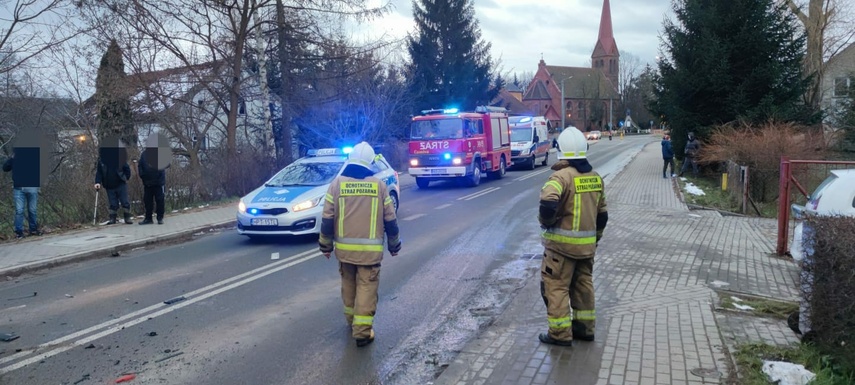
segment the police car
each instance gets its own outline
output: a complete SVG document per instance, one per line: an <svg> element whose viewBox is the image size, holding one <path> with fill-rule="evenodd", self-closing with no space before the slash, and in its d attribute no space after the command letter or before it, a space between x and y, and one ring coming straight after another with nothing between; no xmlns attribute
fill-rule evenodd
<svg viewBox="0 0 855 385"><path fill-rule="evenodd" d="M325 195L331 182L343 172L348 153L352 151L351 146L339 149L335 148L310 150L306 156L285 167L261 186L240 199L237 215L237 225L238 233L253 238L270 235L299 235L320 233L321 220ZM386 183L396 211L399 207L400 191L398 174L381 154L377 154L372 165L375 177Z"/></svg>

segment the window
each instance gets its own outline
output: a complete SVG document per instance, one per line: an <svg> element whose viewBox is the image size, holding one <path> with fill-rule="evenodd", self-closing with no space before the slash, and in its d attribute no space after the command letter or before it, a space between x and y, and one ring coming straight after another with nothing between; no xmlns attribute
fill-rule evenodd
<svg viewBox="0 0 855 385"><path fill-rule="evenodd" d="M580 117L584 116L585 110L585 106L584 102L578 102L577 105L577 113L578 117Z"/></svg>
<svg viewBox="0 0 855 385"><path fill-rule="evenodd" d="M566 104L565 108L567 111L571 111L572 109L572 101L568 101Z"/></svg>
<svg viewBox="0 0 855 385"><path fill-rule="evenodd" d="M849 96L852 86L855 85L855 77L839 77L834 79L834 83L833 94L834 97L844 97Z"/></svg>

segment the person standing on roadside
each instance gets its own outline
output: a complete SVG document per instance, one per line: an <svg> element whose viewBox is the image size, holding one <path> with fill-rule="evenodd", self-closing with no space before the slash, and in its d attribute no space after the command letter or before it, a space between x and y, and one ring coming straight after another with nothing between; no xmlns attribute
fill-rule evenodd
<svg viewBox="0 0 855 385"><path fill-rule="evenodd" d="M701 145L695 136L694 132L688 132L688 141L684 151L685 157L681 169L680 174L681 178L685 172L690 164L691 164L693 170L693 174L696 178L698 175L698 168L697 159L696 159L699 154Z"/></svg>
<svg viewBox="0 0 855 385"><path fill-rule="evenodd" d="M95 185L95 189L100 190L103 186L106 190L109 202L109 213L110 219L108 224L117 224L118 210L120 204L124 211L124 224L132 224L128 195L127 182L131 176L131 171L127 161L127 151L121 140L116 136L106 137L99 149L99 158L96 166Z"/></svg>
<svg viewBox="0 0 855 385"><path fill-rule="evenodd" d="M676 171L675 169L674 154L672 146L669 135L665 135L661 143L662 149L662 154L664 162L663 169L663 178L667 178L667 173L669 164L671 168L671 178L675 177Z"/></svg>
<svg viewBox="0 0 855 385"><path fill-rule="evenodd" d="M548 331L537 336L542 343L571 347L573 339L593 341L595 328L595 300L592 276L595 252L608 222L608 217L603 180L587 160L587 141L583 134L575 128L566 128L558 138L558 161L552 167L553 173L541 189L538 220L542 229L542 240L545 247L541 270L541 294L547 309Z"/></svg>
<svg viewBox="0 0 855 385"><path fill-rule="evenodd" d="M168 140L160 134L151 134L147 140L147 145L141 156L137 166L138 168L138 174L144 186L144 197L145 215L144 220L138 224L145 225L153 223L152 216L155 211L158 224L162 225L165 211L164 203L165 193L165 170L170 167L171 153Z"/></svg>
<svg viewBox="0 0 855 385"><path fill-rule="evenodd" d="M45 181L49 169L46 143L46 138L34 129L32 130L23 130L18 133L13 150L13 155L6 160L3 165L3 171L12 173L13 185L13 197L15 204L14 230L16 239L24 238L23 228L25 213L29 225L28 232L30 236L43 235L38 226L37 215L37 204L41 185Z"/></svg>

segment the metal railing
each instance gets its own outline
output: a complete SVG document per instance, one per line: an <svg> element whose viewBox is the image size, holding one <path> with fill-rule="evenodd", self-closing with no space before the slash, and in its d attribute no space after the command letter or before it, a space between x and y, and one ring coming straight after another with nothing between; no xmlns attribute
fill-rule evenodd
<svg viewBox="0 0 855 385"><path fill-rule="evenodd" d="M812 191L822 183L834 169L855 168L855 162L849 161L791 160L787 157L782 157L780 164L779 195L779 203L777 216L778 222L778 231L776 252L780 257L789 253L789 242L791 235L789 227L791 218L791 205L797 203L806 203Z"/></svg>

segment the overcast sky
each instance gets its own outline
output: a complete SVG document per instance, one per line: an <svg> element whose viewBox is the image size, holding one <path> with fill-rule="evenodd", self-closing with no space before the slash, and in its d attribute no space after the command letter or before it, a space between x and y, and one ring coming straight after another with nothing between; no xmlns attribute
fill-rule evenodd
<svg viewBox="0 0 855 385"><path fill-rule="evenodd" d="M577 66L590 66L590 57L597 39L603 0L474 0L476 15L484 39L492 44L491 54L494 60L501 59L503 72L534 72L541 57L550 65ZM664 17L672 17L670 0L610 0L614 35L619 49L639 57L642 63L653 63L659 51L659 38ZM363 26L363 32L375 36L385 33L390 37L402 37L414 29L411 0L392 0L394 9L383 18ZM377 6L387 0L371 0Z"/></svg>

